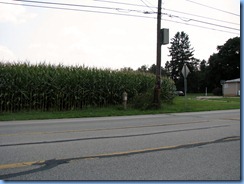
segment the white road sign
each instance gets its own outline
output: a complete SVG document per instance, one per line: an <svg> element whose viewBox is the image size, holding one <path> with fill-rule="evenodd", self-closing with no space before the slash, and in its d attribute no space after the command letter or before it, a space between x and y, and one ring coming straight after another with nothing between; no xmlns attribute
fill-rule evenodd
<svg viewBox="0 0 244 184"><path fill-rule="evenodd" d="M190 72L190 71L186 64L185 63L182 69L182 73L185 79L187 76Z"/></svg>

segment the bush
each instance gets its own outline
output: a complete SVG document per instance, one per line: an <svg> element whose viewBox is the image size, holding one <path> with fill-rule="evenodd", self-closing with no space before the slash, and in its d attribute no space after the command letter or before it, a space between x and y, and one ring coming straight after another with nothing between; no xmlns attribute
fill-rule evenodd
<svg viewBox="0 0 244 184"><path fill-rule="evenodd" d="M172 103L175 96L176 87L174 82L173 80L169 78L164 77L162 78L161 91L161 101L165 103Z"/></svg>
<svg viewBox="0 0 244 184"><path fill-rule="evenodd" d="M133 102L132 107L133 107L137 109L144 110L150 109L152 107L153 99L153 90L150 90L144 93L140 94L139 94L134 98L132 104Z"/></svg>
<svg viewBox="0 0 244 184"><path fill-rule="evenodd" d="M212 93L217 96L221 96L222 94L222 89L219 87L215 87L217 88L213 89Z"/></svg>
<svg viewBox="0 0 244 184"><path fill-rule="evenodd" d="M139 94L134 98L132 107L139 109L144 110L150 109L154 109L157 108L154 103L153 105L154 93L154 89L152 88L147 91L147 92ZM161 102L166 103L172 103L175 96L176 87L175 86L174 81L168 78L164 77L162 79L161 91L160 94L160 98Z"/></svg>

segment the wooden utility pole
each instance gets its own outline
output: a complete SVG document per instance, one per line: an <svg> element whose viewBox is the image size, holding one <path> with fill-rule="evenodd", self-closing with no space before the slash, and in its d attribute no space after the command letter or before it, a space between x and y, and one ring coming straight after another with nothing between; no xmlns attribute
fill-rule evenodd
<svg viewBox="0 0 244 184"><path fill-rule="evenodd" d="M154 92L154 103L157 108L159 108L161 105L160 98L161 80L161 8L162 0L158 0L158 4L157 21L157 48L156 65L157 63L156 70L156 82Z"/></svg>

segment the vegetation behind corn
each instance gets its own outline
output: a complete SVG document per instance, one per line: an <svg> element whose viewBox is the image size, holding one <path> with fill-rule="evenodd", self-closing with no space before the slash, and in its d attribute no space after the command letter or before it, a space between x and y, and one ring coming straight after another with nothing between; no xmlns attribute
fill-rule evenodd
<svg viewBox="0 0 244 184"><path fill-rule="evenodd" d="M89 106L104 106L120 104L122 101L122 94L125 90L128 94L128 99L131 103L135 97L148 91L148 89L153 89L155 81L155 75L132 71L117 71L106 69L102 69L83 67L68 67L60 65L56 66L43 64L33 65L26 63L23 64L19 63L12 64L0 62L0 112L14 112L24 110L39 110L43 111L54 110L60 111L78 109Z"/></svg>

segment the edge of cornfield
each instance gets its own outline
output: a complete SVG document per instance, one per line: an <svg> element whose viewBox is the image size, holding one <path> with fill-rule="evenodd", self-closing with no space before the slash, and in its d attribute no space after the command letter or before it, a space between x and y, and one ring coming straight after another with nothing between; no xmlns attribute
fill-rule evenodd
<svg viewBox="0 0 244 184"><path fill-rule="evenodd" d="M122 105L111 106L107 107L88 107L84 109L80 110L60 111L26 111L14 113L0 113L0 121L30 120L51 119L78 118L93 117L125 116L134 115L156 114L171 113L189 112L208 111L221 110L240 109L240 98L224 98L221 101L217 98L210 101L206 100L198 100L195 95L188 95L187 100L183 97L175 97L173 104L163 104L160 109L148 110L141 110L132 108L129 104L128 109L123 109Z"/></svg>

